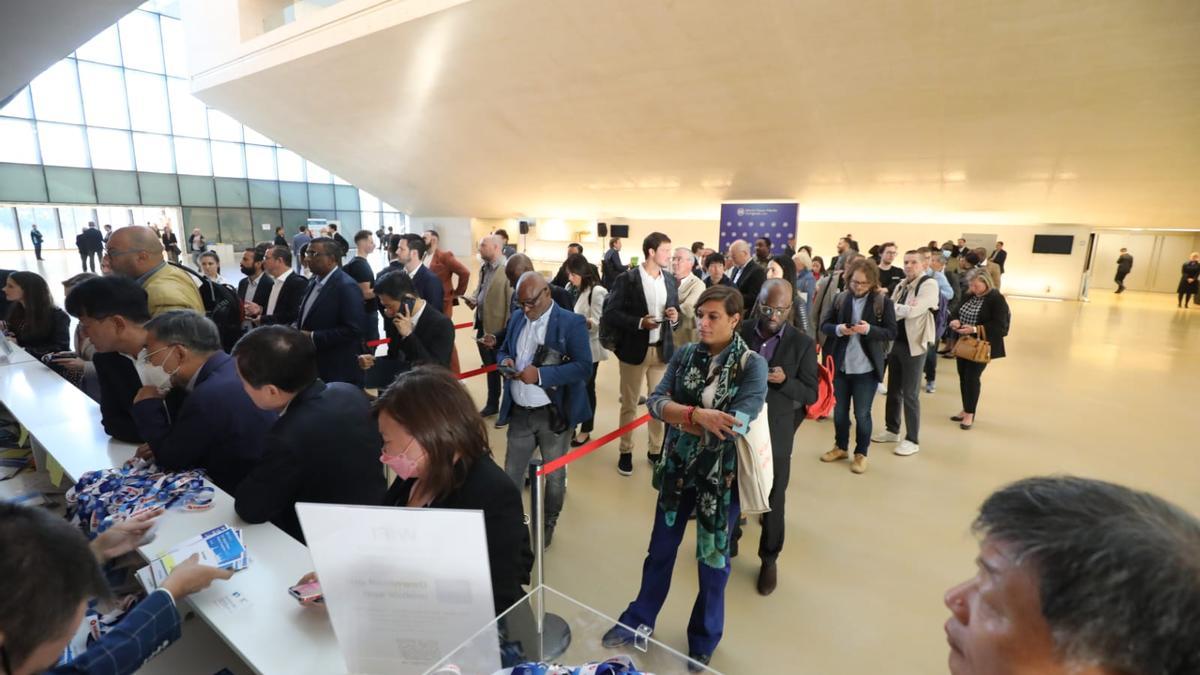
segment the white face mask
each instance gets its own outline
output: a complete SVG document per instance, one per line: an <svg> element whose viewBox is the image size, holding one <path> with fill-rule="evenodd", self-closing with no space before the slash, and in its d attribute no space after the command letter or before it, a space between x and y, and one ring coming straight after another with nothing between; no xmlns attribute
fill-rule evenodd
<svg viewBox="0 0 1200 675"><path fill-rule="evenodd" d="M168 373L160 366L155 365L149 362L149 354L144 347L139 353L134 365L144 386L154 386L161 393L166 393L172 388L171 377L174 373Z"/></svg>

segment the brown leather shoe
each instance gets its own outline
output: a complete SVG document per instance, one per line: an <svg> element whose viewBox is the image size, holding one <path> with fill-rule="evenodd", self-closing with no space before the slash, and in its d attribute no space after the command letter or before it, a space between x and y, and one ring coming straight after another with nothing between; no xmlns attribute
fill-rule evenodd
<svg viewBox="0 0 1200 675"><path fill-rule="evenodd" d="M860 474L865 473L867 466L867 456L865 455L856 453L852 461L851 471L856 474Z"/></svg>
<svg viewBox="0 0 1200 675"><path fill-rule="evenodd" d="M834 448L820 456L820 461L825 462L833 462L849 458L849 454L846 450L835 447Z"/></svg>
<svg viewBox="0 0 1200 675"><path fill-rule="evenodd" d="M757 582L757 590L760 595L764 596L768 596L776 589L777 583L777 568L774 563L768 564L764 563L761 567Z"/></svg>

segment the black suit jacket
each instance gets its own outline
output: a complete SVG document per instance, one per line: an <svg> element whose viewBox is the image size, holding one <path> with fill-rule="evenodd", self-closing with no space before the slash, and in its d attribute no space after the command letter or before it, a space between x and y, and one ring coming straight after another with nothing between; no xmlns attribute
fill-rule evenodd
<svg viewBox="0 0 1200 675"><path fill-rule="evenodd" d="M261 306L265 309L269 299L270 291L273 285L273 279L270 275L263 273L259 280L260 281L252 298L246 298L246 292L249 285L249 278L244 278L239 281L237 289L238 296L243 302L250 301L255 303Z"/></svg>
<svg viewBox="0 0 1200 675"><path fill-rule="evenodd" d="M760 291L766 279L766 270L752 258L746 264L735 284L743 296L744 306L747 311L754 306ZM727 272L727 276L733 277Z"/></svg>
<svg viewBox="0 0 1200 675"><path fill-rule="evenodd" d="M635 365L643 363L649 345L649 331L640 328L641 320L649 313L642 285L640 269L636 268L618 276L605 303L608 307L601 318L616 337L616 354L621 362ZM667 363L674 353L673 328L668 321L661 324L662 360ZM675 308L678 312L678 283L666 269L660 271L664 277L667 294L666 308ZM679 320L689 320L681 315Z"/></svg>
<svg viewBox="0 0 1200 675"><path fill-rule="evenodd" d="M990 259L1000 267L1002 275L1005 270L1005 263L1007 256L1007 250L994 250L990 257Z"/></svg>
<svg viewBox="0 0 1200 675"><path fill-rule="evenodd" d="M86 247L82 252L89 253L102 253L104 249L104 237L98 229L88 227L81 234L82 240Z"/></svg>
<svg viewBox="0 0 1200 675"><path fill-rule="evenodd" d="M365 393L350 385L342 383L327 384L317 379L293 398L286 411L271 427L264 439L262 460L239 484L235 493L235 510L240 517L250 523L272 522L299 541L304 540L294 506L298 502L359 505L380 505L386 487L380 458L382 442Z"/></svg>
<svg viewBox="0 0 1200 675"><path fill-rule="evenodd" d="M298 320L301 304L307 290L309 280L298 274L292 273L287 276L277 298L273 314L263 316L261 322L264 325L280 324L285 325L293 324ZM269 290L267 295L260 304L266 313L269 302Z"/></svg>
<svg viewBox="0 0 1200 675"><path fill-rule="evenodd" d="M512 481L489 455L478 459L466 473L462 484L445 496L435 499L430 508L476 510L483 511L494 600L495 612L499 615L525 595L522 586L529 583L533 560L528 529L524 523L524 512L521 494ZM387 492L383 502L387 506L407 506L413 481L396 480Z"/></svg>
<svg viewBox="0 0 1200 675"><path fill-rule="evenodd" d="M391 340L388 347L387 358L402 360L408 363L406 369L421 364L430 363L449 368L454 341L455 331L452 320L434 308L427 302L412 334L406 338L401 338L391 321L385 318L386 334Z"/></svg>
<svg viewBox="0 0 1200 675"><path fill-rule="evenodd" d="M410 277L418 295L427 302L428 307L440 313L444 310L444 287L441 281L425 265L421 265L415 274Z"/></svg>
<svg viewBox="0 0 1200 675"><path fill-rule="evenodd" d="M784 324L781 329L781 337L768 364L769 368L780 367L788 378L783 383L768 383L766 398L768 417L786 416L790 419L797 409L801 410L818 400L818 364L816 356L815 339L802 333L790 324ZM756 352L766 340L757 333L761 318L744 325L742 332L743 339Z"/></svg>
<svg viewBox="0 0 1200 675"><path fill-rule="evenodd" d="M143 386L132 360L117 352L95 353L93 360L100 389L100 404L102 426L107 434L119 440L132 443L145 442L133 417L133 400L139 389ZM169 418L175 418L187 393L181 388L173 388L164 399Z"/></svg>
<svg viewBox="0 0 1200 675"><path fill-rule="evenodd" d="M360 288L342 269L336 268L332 272L318 294L307 315L297 319L297 327L304 331L310 331L317 350L317 364L320 377L327 382L345 382L360 386L363 382L363 371L358 367L357 358L361 348L363 321L362 304L363 300ZM309 283L300 305L301 313L309 295L313 293L319 283L314 277Z"/></svg>

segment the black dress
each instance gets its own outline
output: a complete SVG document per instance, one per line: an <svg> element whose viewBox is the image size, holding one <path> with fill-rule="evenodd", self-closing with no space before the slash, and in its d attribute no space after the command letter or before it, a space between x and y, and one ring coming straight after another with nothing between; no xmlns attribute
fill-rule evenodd
<svg viewBox="0 0 1200 675"><path fill-rule="evenodd" d="M1177 290L1177 294L1195 294L1200 293L1200 262L1194 261L1189 261L1181 267L1181 278Z"/></svg>

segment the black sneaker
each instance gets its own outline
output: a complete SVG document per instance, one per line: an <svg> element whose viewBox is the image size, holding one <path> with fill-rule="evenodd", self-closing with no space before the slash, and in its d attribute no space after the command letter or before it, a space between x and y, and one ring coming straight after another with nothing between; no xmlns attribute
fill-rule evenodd
<svg viewBox="0 0 1200 675"><path fill-rule="evenodd" d="M480 410L480 415L485 418L497 415L499 410L495 407L487 406Z"/></svg>
<svg viewBox="0 0 1200 675"><path fill-rule="evenodd" d="M712 654L704 654L689 652L689 661L687 665L688 672L702 672L710 664Z"/></svg>
<svg viewBox="0 0 1200 675"><path fill-rule="evenodd" d="M617 467L618 473L624 476L631 476L633 473L632 453L620 453Z"/></svg>
<svg viewBox="0 0 1200 675"><path fill-rule="evenodd" d="M662 459L662 453L651 453L647 452L647 460L650 465L653 466L657 465Z"/></svg>
<svg viewBox="0 0 1200 675"><path fill-rule="evenodd" d="M635 634L630 630L617 623L602 636L602 646L607 649L611 649L631 644L635 641Z"/></svg>
<svg viewBox="0 0 1200 675"><path fill-rule="evenodd" d="M503 421L497 420L494 424L494 428L499 429L504 428L508 426L508 421Z"/></svg>

